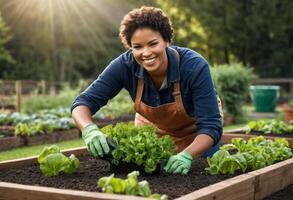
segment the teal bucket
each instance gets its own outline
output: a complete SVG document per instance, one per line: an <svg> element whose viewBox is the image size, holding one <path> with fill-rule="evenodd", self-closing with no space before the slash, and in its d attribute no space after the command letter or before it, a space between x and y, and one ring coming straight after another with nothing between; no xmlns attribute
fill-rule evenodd
<svg viewBox="0 0 293 200"><path fill-rule="evenodd" d="M279 98L279 92L280 88L279 86L271 85L254 85L250 86L250 96L253 102L255 108L255 112L275 112L275 108L278 100Z"/></svg>

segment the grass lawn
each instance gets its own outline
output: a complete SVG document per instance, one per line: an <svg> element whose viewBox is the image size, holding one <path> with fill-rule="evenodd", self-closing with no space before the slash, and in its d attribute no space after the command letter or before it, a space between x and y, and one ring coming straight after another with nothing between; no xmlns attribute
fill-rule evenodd
<svg viewBox="0 0 293 200"><path fill-rule="evenodd" d="M239 128L243 127L248 123L240 123L242 124L237 124L226 126L223 127L224 132L225 131Z"/></svg>
<svg viewBox="0 0 293 200"><path fill-rule="evenodd" d="M75 139L73 140L65 141L57 143L47 144L38 145L26 147L21 147L5 151L0 151L0 162L2 161L15 159L39 155L39 154L45 146L49 146L50 145L55 144L59 146L61 150L73 148L77 147L81 147L85 145L82 139Z"/></svg>

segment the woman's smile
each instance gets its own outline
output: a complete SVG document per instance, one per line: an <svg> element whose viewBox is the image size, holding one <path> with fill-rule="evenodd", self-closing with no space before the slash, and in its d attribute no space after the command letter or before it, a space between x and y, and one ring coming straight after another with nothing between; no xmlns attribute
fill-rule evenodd
<svg viewBox="0 0 293 200"><path fill-rule="evenodd" d="M149 66L153 65L156 61L156 57L152 57L154 58L149 58L143 59L144 63Z"/></svg>

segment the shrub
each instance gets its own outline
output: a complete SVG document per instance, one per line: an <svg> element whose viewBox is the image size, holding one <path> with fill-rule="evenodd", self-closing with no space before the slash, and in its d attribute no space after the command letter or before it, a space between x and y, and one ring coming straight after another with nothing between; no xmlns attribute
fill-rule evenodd
<svg viewBox="0 0 293 200"><path fill-rule="evenodd" d="M27 97L25 97L22 103L21 110L23 112L27 113L32 114L44 109L50 109L65 108L70 107L70 106L76 97L80 92L80 87L74 88L75 89L68 87L70 86L66 86L59 94L55 95L43 95L41 96L37 94L32 94Z"/></svg>
<svg viewBox="0 0 293 200"><path fill-rule="evenodd" d="M257 77L252 71L252 68L246 67L239 63L235 63L228 65L219 65L215 66L211 69L214 82L220 97L222 101L224 114L225 118L230 116L233 117L235 122L240 122L243 117L242 105L243 105L246 99L248 93L249 83L251 80Z"/></svg>

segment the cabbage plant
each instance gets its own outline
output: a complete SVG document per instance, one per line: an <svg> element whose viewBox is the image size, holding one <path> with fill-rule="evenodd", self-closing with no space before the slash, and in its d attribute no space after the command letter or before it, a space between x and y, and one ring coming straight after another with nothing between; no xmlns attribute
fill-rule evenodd
<svg viewBox="0 0 293 200"><path fill-rule="evenodd" d="M52 146L44 148L38 158L38 161L40 165L40 168L42 172L45 176L56 176L60 174L61 173L73 173L79 168L80 164L79 160L72 154L68 157L61 153L59 147L55 145L52 145Z"/></svg>

